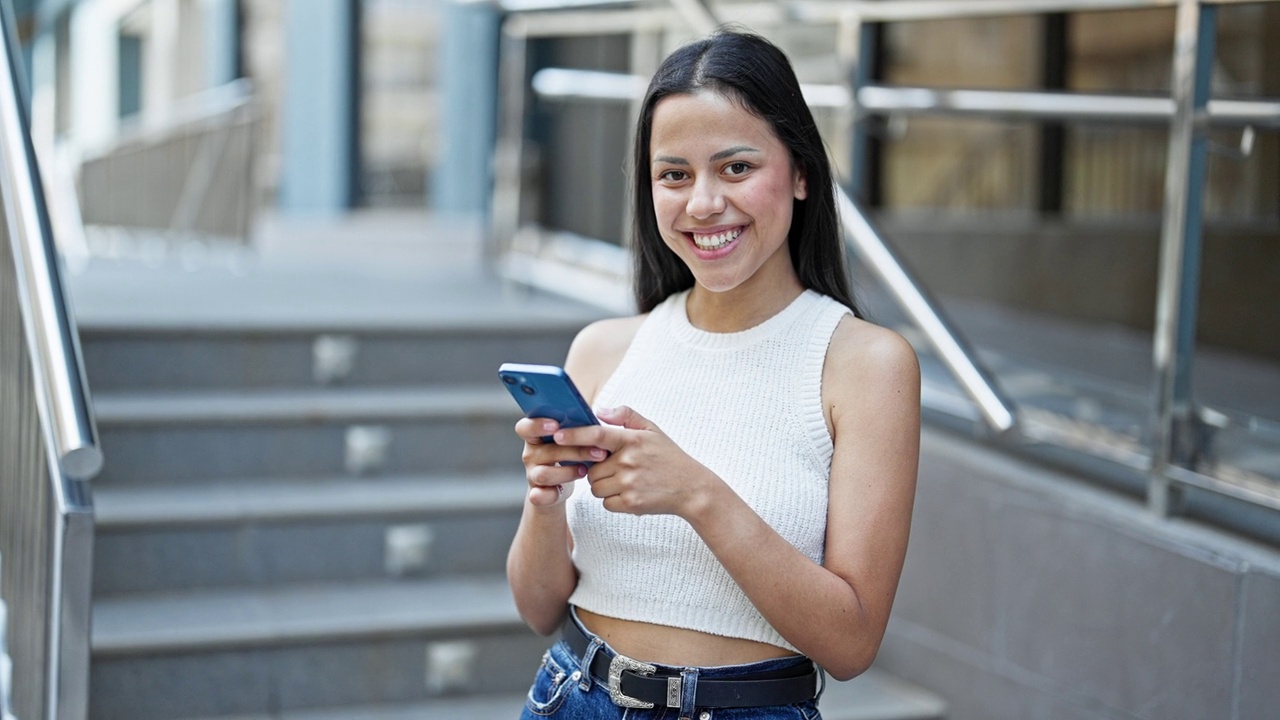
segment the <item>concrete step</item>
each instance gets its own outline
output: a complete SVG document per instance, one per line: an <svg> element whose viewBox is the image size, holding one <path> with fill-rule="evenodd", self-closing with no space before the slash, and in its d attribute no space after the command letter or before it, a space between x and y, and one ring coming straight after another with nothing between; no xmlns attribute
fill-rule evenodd
<svg viewBox="0 0 1280 720"><path fill-rule="evenodd" d="M96 521L94 593L99 599L129 593L170 592L221 587L265 587L285 584L432 577L448 574L502 573L508 546L518 521L526 483L514 473L488 475L456 475L447 477L335 478L314 481L228 482L205 485L106 487L95 492Z"/></svg>
<svg viewBox="0 0 1280 720"><path fill-rule="evenodd" d="M946 716L946 703L937 695L883 671L874 668L848 682L829 682L818 706L824 720L943 720ZM518 717L525 702L524 694L511 694L458 698L443 698L424 703L354 707L295 712L278 715L242 716L220 720L420 720L424 718L438 718L450 720L489 720Z"/></svg>
<svg viewBox="0 0 1280 720"><path fill-rule="evenodd" d="M382 704L425 703L439 697L523 693L549 640L532 635L519 620L502 576L397 583L382 582L113 598L94 603L90 717L160 720L206 716L277 715L295 711Z"/></svg>
<svg viewBox="0 0 1280 720"><path fill-rule="evenodd" d="M202 482L229 477L295 477L413 473L429 467L433 472L518 470L520 443L511 430L519 415L517 406L495 378L493 384L383 388L97 394L94 403L106 464L95 482L102 486Z"/></svg>
<svg viewBox="0 0 1280 720"><path fill-rule="evenodd" d="M215 718L186 718L182 720L436 720L517 720L524 705L525 696L522 692L471 697L434 699L425 703L378 705L292 712L276 715L245 715Z"/></svg>
<svg viewBox="0 0 1280 720"><path fill-rule="evenodd" d="M376 324L316 327L305 325L247 328L243 326L81 326L81 342L90 384L96 393L130 391L301 388L320 385L366 386L379 387L437 383L478 383L490 381L503 361L562 364L571 340L585 318L551 318L480 322L441 318L428 324L380 327Z"/></svg>

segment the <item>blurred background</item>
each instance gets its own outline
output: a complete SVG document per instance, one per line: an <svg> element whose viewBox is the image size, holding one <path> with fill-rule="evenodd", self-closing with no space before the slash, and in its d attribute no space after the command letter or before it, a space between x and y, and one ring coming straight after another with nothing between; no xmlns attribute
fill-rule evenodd
<svg viewBox="0 0 1280 720"><path fill-rule="evenodd" d="M575 331L594 319L628 312L629 148L636 106L649 75L669 51L727 21L764 34L789 52L839 173L842 218L859 299L872 319L904 333L922 357L925 427L912 544L883 652L866 676L830 686L821 705L827 720L934 718L1273 718L1280 703L1280 117L1280 2L1219 0L4 0L7 66L0 81L4 242L0 251L0 700L5 719L514 718L545 646L515 616L502 568L525 488L511 426L518 414L495 378L501 361L560 363Z"/></svg>

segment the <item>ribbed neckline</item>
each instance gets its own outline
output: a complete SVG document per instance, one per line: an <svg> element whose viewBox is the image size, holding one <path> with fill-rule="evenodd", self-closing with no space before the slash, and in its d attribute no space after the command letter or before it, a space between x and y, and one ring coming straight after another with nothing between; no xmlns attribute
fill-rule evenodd
<svg viewBox="0 0 1280 720"><path fill-rule="evenodd" d="M808 306L823 297L812 289L806 289L781 311L759 324L745 330L728 333L720 333L703 330L691 324L687 315L687 301L690 291L686 290L671 296L666 303L669 329L674 338L693 347L714 350L729 350L743 348L767 339L784 328Z"/></svg>

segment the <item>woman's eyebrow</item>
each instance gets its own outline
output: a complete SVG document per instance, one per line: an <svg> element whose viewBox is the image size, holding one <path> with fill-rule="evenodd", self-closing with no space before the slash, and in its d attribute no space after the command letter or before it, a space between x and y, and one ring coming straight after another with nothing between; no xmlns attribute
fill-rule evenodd
<svg viewBox="0 0 1280 720"><path fill-rule="evenodd" d="M749 146L742 145L731 147L714 153L709 159L710 162L716 162L733 156L742 153L760 153L759 149ZM689 165L689 163L685 158L673 156L660 156L653 158L652 163L665 163L679 165Z"/></svg>
<svg viewBox="0 0 1280 720"><path fill-rule="evenodd" d="M715 162L732 156L741 153L756 153L760 152L757 148L741 145L739 146L734 146L718 152L712 155L709 160Z"/></svg>

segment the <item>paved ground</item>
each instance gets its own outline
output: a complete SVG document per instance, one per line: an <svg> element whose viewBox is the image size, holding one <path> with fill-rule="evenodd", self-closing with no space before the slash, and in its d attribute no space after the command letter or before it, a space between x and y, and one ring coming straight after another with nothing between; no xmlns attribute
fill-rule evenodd
<svg viewBox="0 0 1280 720"><path fill-rule="evenodd" d="M260 221L251 245L179 243L99 232L90 234L95 254L86 260L69 262L69 284L81 325L147 324L284 325L413 324L453 318L461 322L485 316L518 317L550 313L587 318L601 314L597 310L499 281L486 268L481 228L477 221L429 217L423 211L361 211L345 217L291 220L268 216Z"/></svg>

